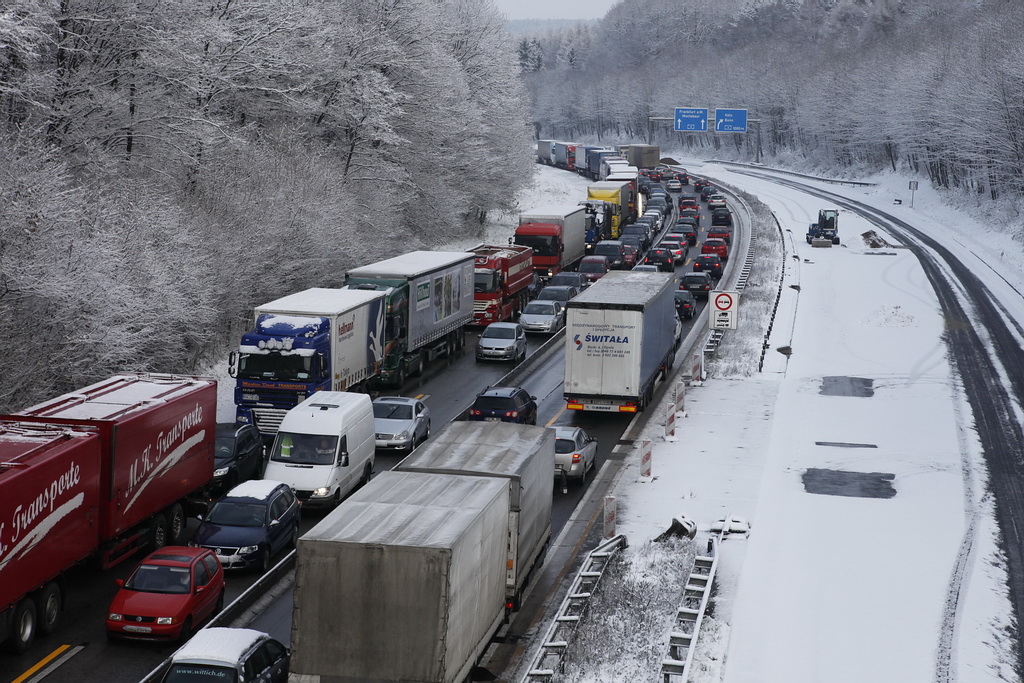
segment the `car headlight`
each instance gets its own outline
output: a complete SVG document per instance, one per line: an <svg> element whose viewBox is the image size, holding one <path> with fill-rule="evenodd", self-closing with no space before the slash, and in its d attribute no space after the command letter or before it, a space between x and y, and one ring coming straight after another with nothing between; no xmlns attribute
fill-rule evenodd
<svg viewBox="0 0 1024 683"><path fill-rule="evenodd" d="M259 549L259 545L250 545L252 546L247 546L239 548L239 554L249 554L257 552Z"/></svg>
<svg viewBox="0 0 1024 683"><path fill-rule="evenodd" d="M405 430L396 435L396 439L399 440L404 440L408 438L409 434L408 430Z"/></svg>
<svg viewBox="0 0 1024 683"><path fill-rule="evenodd" d="M175 617L157 617L155 622L159 625L173 625L176 621Z"/></svg>
<svg viewBox="0 0 1024 683"><path fill-rule="evenodd" d="M108 613L107 619L111 621L123 621L123 615L118 613Z"/></svg>
<svg viewBox="0 0 1024 683"><path fill-rule="evenodd" d="M214 477L222 477L226 475L229 471L230 467L219 468L214 470Z"/></svg>
<svg viewBox="0 0 1024 683"><path fill-rule="evenodd" d="M327 497L330 493L330 487L321 487L312 491L311 497Z"/></svg>

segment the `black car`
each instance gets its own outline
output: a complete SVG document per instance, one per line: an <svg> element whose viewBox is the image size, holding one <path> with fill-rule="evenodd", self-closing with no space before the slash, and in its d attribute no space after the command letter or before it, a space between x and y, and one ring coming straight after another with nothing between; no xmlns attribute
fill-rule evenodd
<svg viewBox="0 0 1024 683"><path fill-rule="evenodd" d="M689 290L683 289L678 289L674 291L675 299L675 304L677 315L680 319L692 319L695 313L696 307L696 300L693 294Z"/></svg>
<svg viewBox="0 0 1024 683"><path fill-rule="evenodd" d="M635 235L640 239L641 253L649 248L651 244L651 232L647 225L640 224L630 224L623 227L620 234L620 240L623 235Z"/></svg>
<svg viewBox="0 0 1024 683"><path fill-rule="evenodd" d="M674 272L675 256L672 251L666 248L657 247L649 250L646 255L643 263L657 266L660 271Z"/></svg>
<svg viewBox="0 0 1024 683"><path fill-rule="evenodd" d="M622 269L624 265L625 252L621 241L617 240L602 240L595 245L593 255L607 256L611 269Z"/></svg>
<svg viewBox="0 0 1024 683"><path fill-rule="evenodd" d="M701 254L694 259L693 264L693 271L698 272L702 271L710 273L714 278L721 278L723 271L723 263L720 257L716 254Z"/></svg>
<svg viewBox="0 0 1024 683"><path fill-rule="evenodd" d="M678 221L670 232L670 234L679 234L684 236L691 247L697 243L697 226L689 220L685 219Z"/></svg>
<svg viewBox="0 0 1024 683"><path fill-rule="evenodd" d="M732 226L733 223L732 214L730 210L726 208L716 208L712 211L711 220L711 226Z"/></svg>
<svg viewBox="0 0 1024 683"><path fill-rule="evenodd" d="M684 289L690 292L697 298L707 299L714 286L713 279L709 273L702 271L685 273L680 281L680 289Z"/></svg>
<svg viewBox="0 0 1024 683"><path fill-rule="evenodd" d="M718 192L717 188L710 185L704 187L701 191L700 196L700 201L707 203L712 195L717 194Z"/></svg>
<svg viewBox="0 0 1024 683"><path fill-rule="evenodd" d="M213 489L215 495L220 495L242 482L262 475L264 464L264 450L261 434L255 426L250 424L239 426L232 424L218 424L216 428Z"/></svg>
<svg viewBox="0 0 1024 683"><path fill-rule="evenodd" d="M538 409L536 398L520 387L491 387L478 395L468 412L468 421L500 421L536 425Z"/></svg>
<svg viewBox="0 0 1024 683"><path fill-rule="evenodd" d="M561 271L548 279L547 285L558 286L575 286L580 292L590 285L590 281L581 273L574 271Z"/></svg>
<svg viewBox="0 0 1024 683"><path fill-rule="evenodd" d="M710 185L710 183L708 180L701 178L694 178L692 184L695 190L699 190Z"/></svg>
<svg viewBox="0 0 1024 683"><path fill-rule="evenodd" d="M698 227L700 226L700 217L699 210L687 207L679 210L678 220L685 218L693 219L693 224Z"/></svg>
<svg viewBox="0 0 1024 683"><path fill-rule="evenodd" d="M300 504L288 484L269 480L246 481L234 488L214 504L197 529L190 544L212 550L226 570L250 568L266 573L273 555L284 549L294 547L299 536Z"/></svg>

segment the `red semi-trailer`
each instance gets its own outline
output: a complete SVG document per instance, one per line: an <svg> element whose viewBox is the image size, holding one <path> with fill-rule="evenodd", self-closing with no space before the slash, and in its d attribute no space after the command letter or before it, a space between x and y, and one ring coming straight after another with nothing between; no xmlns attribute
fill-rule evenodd
<svg viewBox="0 0 1024 683"><path fill-rule="evenodd" d="M37 630L52 631L67 591L59 575L87 556L95 555L104 567L113 566L143 548L183 542L188 509L200 510L208 501L209 486L213 478L216 413L216 380L172 375L125 374L117 376L0 419L0 518L0 641L10 639L14 650L23 651L29 647ZM64 535L74 536L74 544L61 541Z"/></svg>
<svg viewBox="0 0 1024 683"><path fill-rule="evenodd" d="M533 268L543 278L548 278L564 270L573 270L584 257L586 249L586 207L571 205L552 205L538 208L520 215L519 224L512 239L514 244L532 247L534 251Z"/></svg>
<svg viewBox="0 0 1024 683"><path fill-rule="evenodd" d="M520 312L528 301L528 291L534 276L533 251L531 247L511 244L503 246L480 244L469 250L475 254L474 271L474 324L484 326L494 322L507 321Z"/></svg>

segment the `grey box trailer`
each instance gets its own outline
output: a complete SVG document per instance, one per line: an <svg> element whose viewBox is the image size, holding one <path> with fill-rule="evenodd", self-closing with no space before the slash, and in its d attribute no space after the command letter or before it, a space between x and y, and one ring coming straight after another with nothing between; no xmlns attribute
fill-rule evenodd
<svg viewBox="0 0 1024 683"><path fill-rule="evenodd" d="M506 577L506 608L513 611L519 608L523 590L534 570L542 563L551 532L552 489L551 478L554 471L555 439L554 430L544 427L508 423L458 421L451 423L399 463L394 470L496 477L511 481L511 498L508 523L509 541Z"/></svg>
<svg viewBox="0 0 1024 683"><path fill-rule="evenodd" d="M394 471L379 474L298 540L292 624L290 683L366 683L370 681L416 681L426 683L454 683L465 679L504 619L505 567L510 486L508 479Z"/></svg>

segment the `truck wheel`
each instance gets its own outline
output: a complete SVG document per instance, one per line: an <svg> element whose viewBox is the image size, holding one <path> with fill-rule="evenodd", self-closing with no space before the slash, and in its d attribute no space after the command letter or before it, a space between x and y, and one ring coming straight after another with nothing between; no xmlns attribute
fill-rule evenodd
<svg viewBox="0 0 1024 683"><path fill-rule="evenodd" d="M187 526L187 522L183 508L180 503L173 505L168 514L168 543L172 545L181 545L186 534Z"/></svg>
<svg viewBox="0 0 1024 683"><path fill-rule="evenodd" d="M10 640L10 646L14 652L20 654L26 652L31 646L34 641L37 620L36 603L30 598L24 598L17 605L15 609Z"/></svg>
<svg viewBox="0 0 1024 683"><path fill-rule="evenodd" d="M398 376L396 382L396 387L401 388L404 384L406 380L406 374L404 366L400 366L398 372Z"/></svg>
<svg viewBox="0 0 1024 683"><path fill-rule="evenodd" d="M414 377L418 377L422 376L424 369L424 361L422 353L417 355L417 359L410 373Z"/></svg>
<svg viewBox="0 0 1024 683"><path fill-rule="evenodd" d="M39 595L37 609L39 617L39 628L40 632L47 635L53 633L57 627L62 609L62 594L58 583L52 582L45 586Z"/></svg>
<svg viewBox="0 0 1024 683"><path fill-rule="evenodd" d="M166 546L168 542L168 533L167 520L162 514L158 514L153 518L150 529L150 546L152 550L157 550Z"/></svg>

